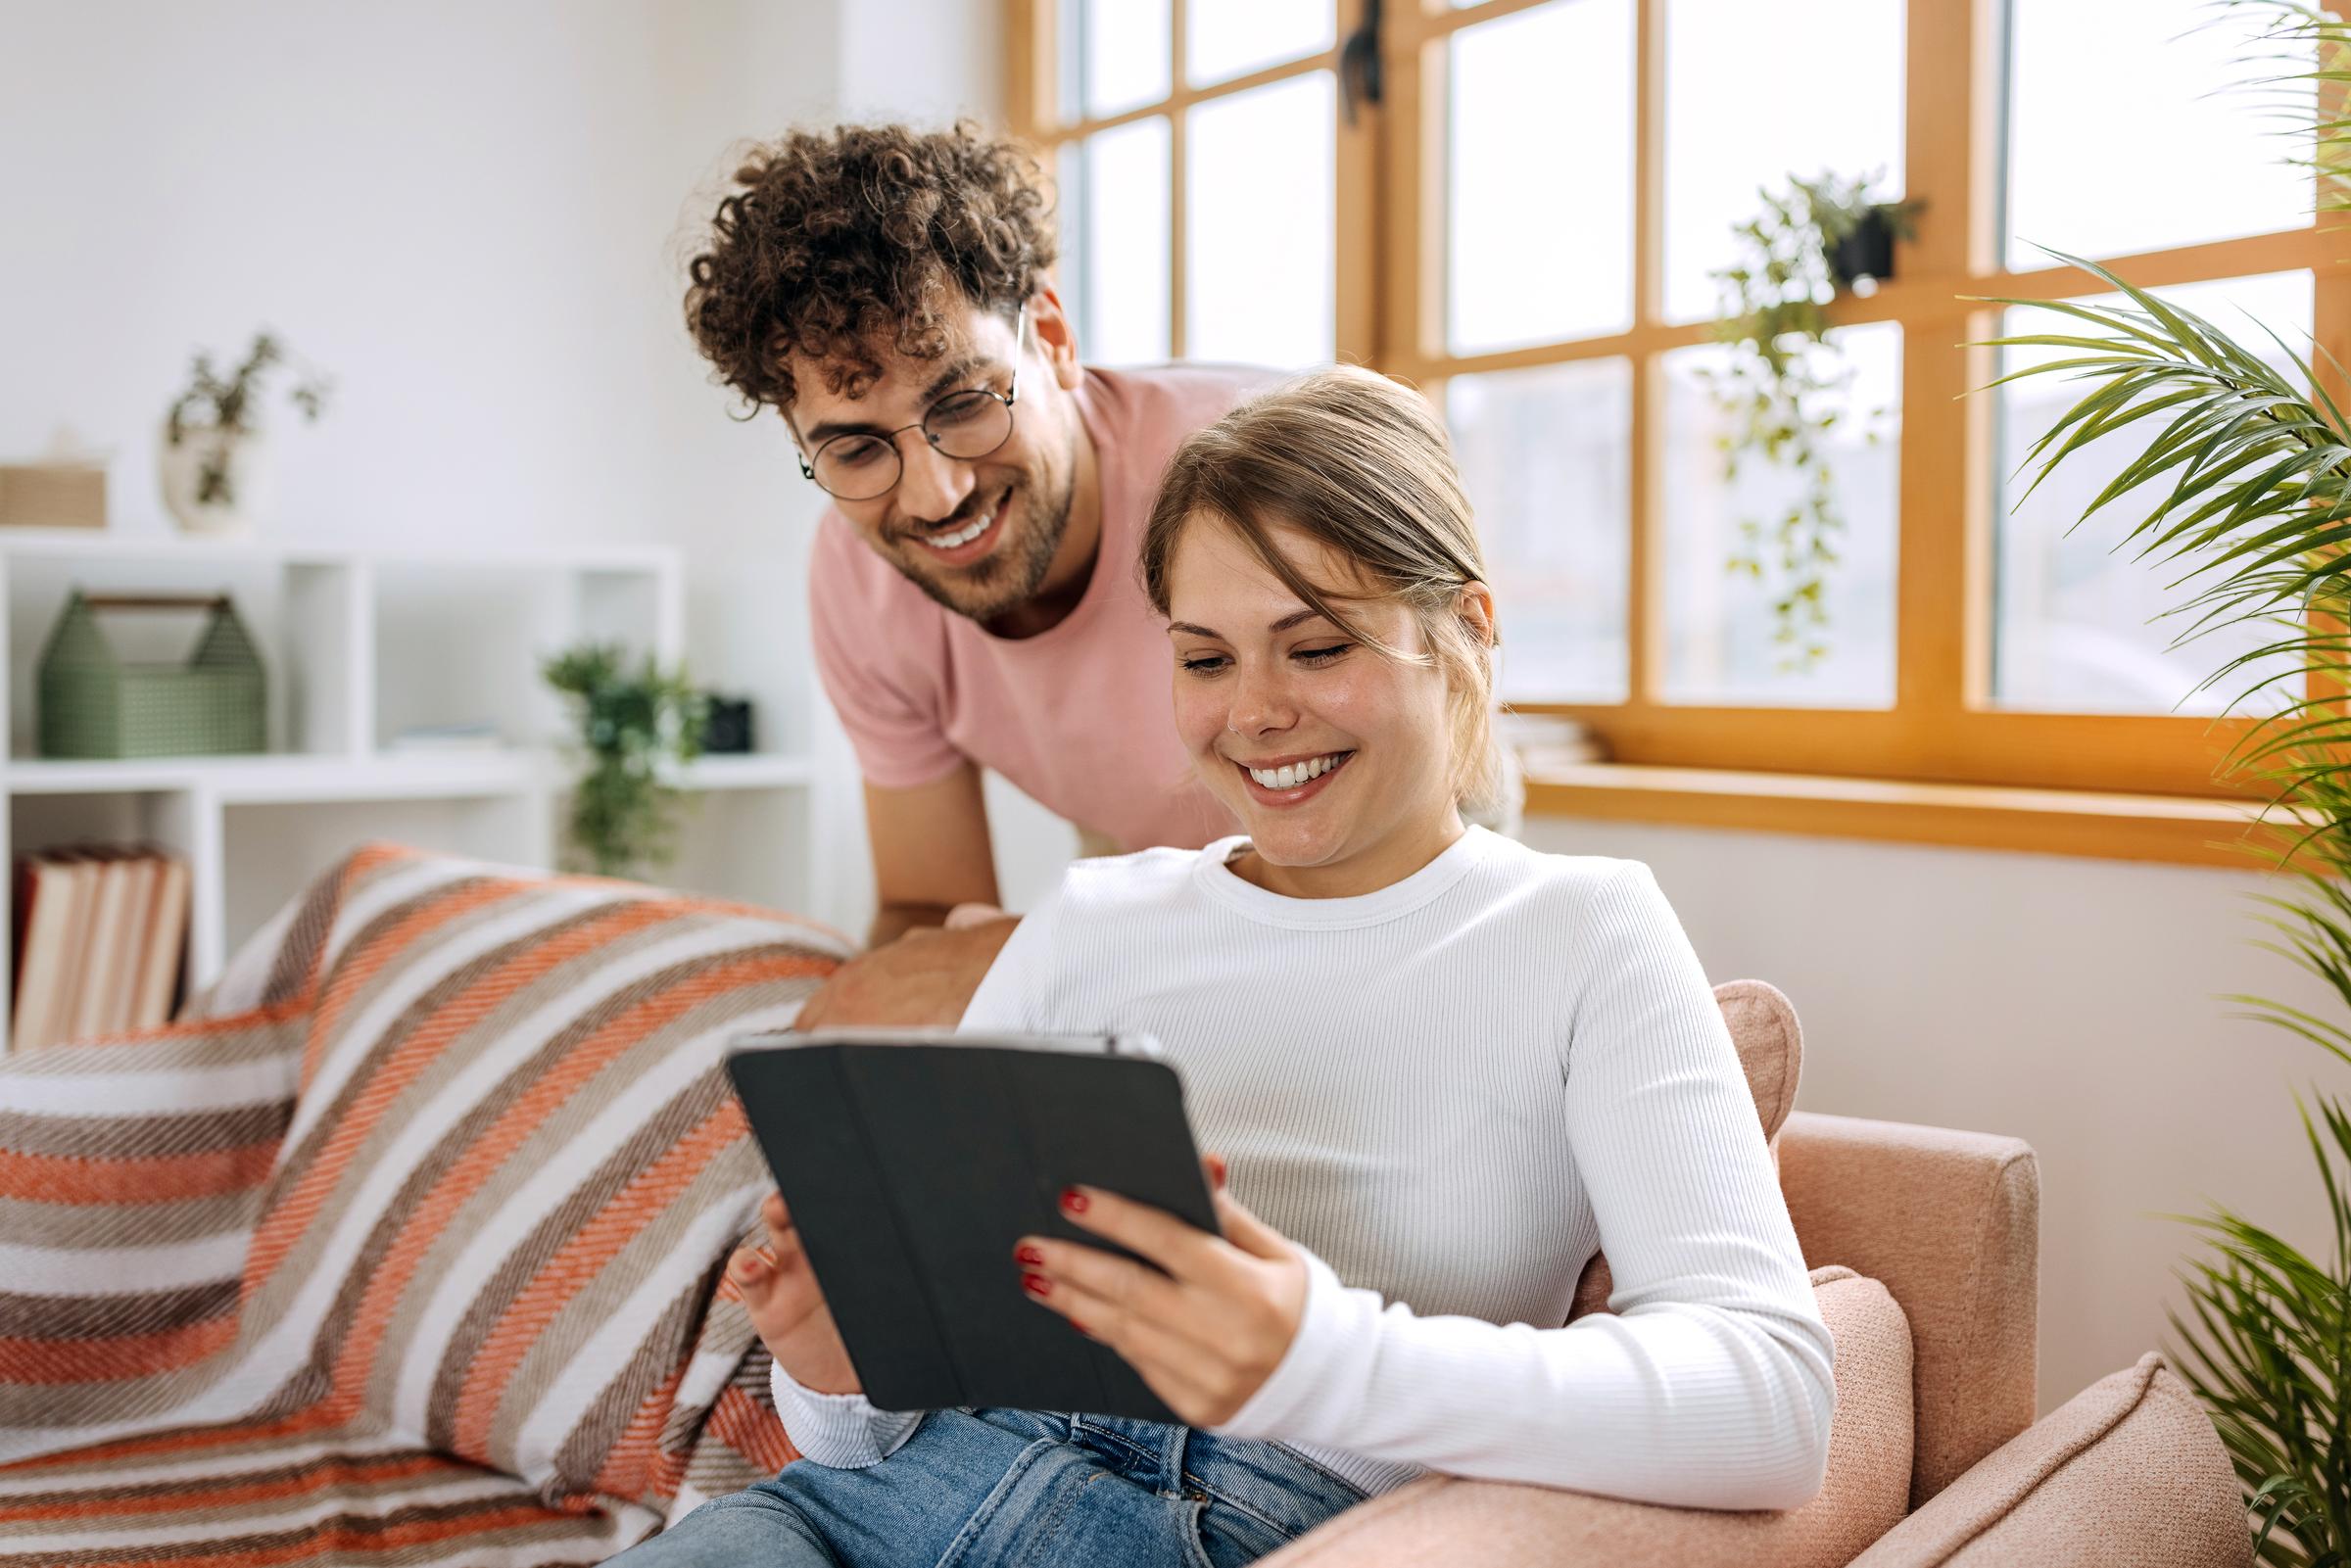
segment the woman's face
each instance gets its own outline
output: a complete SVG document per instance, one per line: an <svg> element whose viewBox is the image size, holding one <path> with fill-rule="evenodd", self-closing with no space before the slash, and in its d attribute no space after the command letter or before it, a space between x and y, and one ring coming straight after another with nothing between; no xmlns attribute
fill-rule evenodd
<svg viewBox="0 0 2351 1568"><path fill-rule="evenodd" d="M1390 884L1425 864L1463 832L1455 797L1447 683L1439 668L1392 659L1357 642L1299 599L1228 524L1197 516L1177 538L1168 574L1176 719L1196 770L1238 817L1262 865L1239 868L1270 890L1300 897L1351 896ZM1347 599L1367 587L1352 562L1293 527L1272 530L1275 546L1305 578L1390 648L1425 654L1425 638L1412 609L1395 599Z"/></svg>

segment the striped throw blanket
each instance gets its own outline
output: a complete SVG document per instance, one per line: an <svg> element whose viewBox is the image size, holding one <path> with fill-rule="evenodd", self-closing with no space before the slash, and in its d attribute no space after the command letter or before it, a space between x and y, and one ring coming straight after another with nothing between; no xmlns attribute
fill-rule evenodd
<svg viewBox="0 0 2351 1568"><path fill-rule="evenodd" d="M765 1355L722 1268L769 1181L717 1065L724 1040L742 1030L785 1025L848 947L831 932L776 914L598 879L552 878L370 844L327 875L241 956L221 989L170 1026L0 1062L0 1565L567 1564L599 1562L703 1499L771 1473L792 1456L767 1397Z"/></svg>

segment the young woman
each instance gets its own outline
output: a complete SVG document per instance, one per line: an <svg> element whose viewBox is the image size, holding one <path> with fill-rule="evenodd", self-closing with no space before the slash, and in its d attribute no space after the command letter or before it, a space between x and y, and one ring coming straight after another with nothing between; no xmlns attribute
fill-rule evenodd
<svg viewBox="0 0 2351 1568"><path fill-rule="evenodd" d="M1101 1191L1064 1194L1072 1222L1158 1263L1164 1274L1091 1246L1029 1237L1006 1261L1006 1283L1121 1353L1185 1425L1008 1409L888 1414L866 1403L779 1201L770 1199L771 1249L738 1256L735 1272L777 1362L777 1401L806 1463L699 1510L627 1558L632 1564L1243 1564L1423 1468L1709 1508L1794 1508L1820 1487L1834 1402L1832 1354L1740 1067L1697 957L1643 865L1539 853L1462 822L1461 805L1489 789L1493 605L1471 518L1441 429L1417 397L1365 371L1338 368L1268 393L1191 440L1172 462L1147 532L1142 567L1152 604L1169 619L1176 723L1196 770L1248 830L1206 848L1081 862L1014 934L968 1008L967 1029L1148 1031L1177 1068L1218 1193L1222 1238ZM1582 1267L1605 1240L1614 1307L1561 1328Z"/></svg>

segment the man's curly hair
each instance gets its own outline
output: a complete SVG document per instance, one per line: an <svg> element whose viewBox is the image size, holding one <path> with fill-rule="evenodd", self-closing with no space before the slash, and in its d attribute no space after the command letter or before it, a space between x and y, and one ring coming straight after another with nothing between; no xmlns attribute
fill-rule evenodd
<svg viewBox="0 0 2351 1568"><path fill-rule="evenodd" d="M689 328L720 378L747 400L746 419L767 404L786 408L797 394L789 363L795 353L823 362L830 390L859 392L882 371L868 345L884 341L910 357L936 357L949 348L949 330L961 309L972 306L1011 317L1039 286L1057 255L1049 202L1038 163L1015 143L988 137L967 120L946 131L919 131L897 123L793 131L753 151L734 173L735 189L719 203L706 249L691 261L685 306Z"/></svg>

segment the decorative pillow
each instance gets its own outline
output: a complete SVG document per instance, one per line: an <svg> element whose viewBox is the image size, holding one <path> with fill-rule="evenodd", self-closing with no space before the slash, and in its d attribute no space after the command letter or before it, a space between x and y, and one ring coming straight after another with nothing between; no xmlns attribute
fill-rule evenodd
<svg viewBox="0 0 2351 1568"><path fill-rule="evenodd" d="M1761 1126L1777 1168L1779 1133L1792 1110L1800 1073L1801 1033L1793 1006L1778 989L1761 980L1744 979L1719 984L1714 991L1755 1102ZM1596 1253L1581 1274L1567 1320L1607 1307L1613 1281L1604 1254Z"/></svg>
<svg viewBox="0 0 2351 1568"><path fill-rule="evenodd" d="M355 853L271 930L275 951L256 966L254 1049L276 1054L214 1070L262 1072L271 1106L239 1210L259 1216L220 1292L234 1312L193 1315L182 1335L210 1334L209 1354L125 1378L118 1367L54 1381L55 1447L230 1421L438 1451L523 1479L552 1505L587 1508L613 1499L664 1509L684 1480L681 1421L742 1417L725 1397L756 1340L720 1275L770 1181L718 1065L726 1039L747 1029L783 1027L847 949L838 936L770 912L601 879L556 878L373 844ZM240 1051L242 1016L164 1031L209 1035Z"/></svg>

